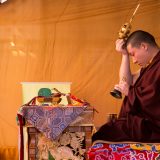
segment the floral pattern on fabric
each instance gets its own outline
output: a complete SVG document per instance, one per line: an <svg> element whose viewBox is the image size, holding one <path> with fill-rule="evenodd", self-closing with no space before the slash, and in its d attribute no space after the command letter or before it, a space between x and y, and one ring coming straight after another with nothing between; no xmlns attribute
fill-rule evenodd
<svg viewBox="0 0 160 160"><path fill-rule="evenodd" d="M89 160L160 160L160 145L158 144L143 144L139 143L133 144L113 144L101 143L97 143L91 147L87 153L88 157Z"/></svg>
<svg viewBox="0 0 160 160"><path fill-rule="evenodd" d="M52 141L46 138L42 133L38 134L38 160L48 160L48 152L50 152L50 153L55 160L84 160L84 156L85 150L84 141L85 133L83 132L73 132L75 133L65 132L67 133L63 133L59 139Z"/></svg>

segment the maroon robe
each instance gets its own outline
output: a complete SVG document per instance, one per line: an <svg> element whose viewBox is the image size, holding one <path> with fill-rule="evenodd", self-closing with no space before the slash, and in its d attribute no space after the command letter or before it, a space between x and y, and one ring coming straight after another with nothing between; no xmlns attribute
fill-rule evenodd
<svg viewBox="0 0 160 160"><path fill-rule="evenodd" d="M92 140L93 141L97 140L116 141L125 141L148 142L160 142L160 52L158 52L158 53L154 58L152 62L145 68L141 69L141 72L139 77L134 85L130 87L128 96L125 97L123 101L120 113L118 119L114 122L110 122L105 124L93 135Z"/></svg>

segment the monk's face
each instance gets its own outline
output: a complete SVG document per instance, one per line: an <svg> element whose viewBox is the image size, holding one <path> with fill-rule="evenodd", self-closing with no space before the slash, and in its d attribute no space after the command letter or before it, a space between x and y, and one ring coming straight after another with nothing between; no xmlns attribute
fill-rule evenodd
<svg viewBox="0 0 160 160"><path fill-rule="evenodd" d="M146 66L149 60L149 55L147 51L147 46L148 48L147 44L143 43L140 43L142 44L137 47L134 47L130 44L127 45L127 50L130 56L132 57L133 63L137 64L143 67L144 66Z"/></svg>

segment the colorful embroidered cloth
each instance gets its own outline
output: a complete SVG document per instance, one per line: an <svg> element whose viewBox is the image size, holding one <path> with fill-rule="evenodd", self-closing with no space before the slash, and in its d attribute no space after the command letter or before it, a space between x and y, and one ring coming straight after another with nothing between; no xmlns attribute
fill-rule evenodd
<svg viewBox="0 0 160 160"><path fill-rule="evenodd" d="M70 107L72 106L66 107L52 107L34 106L23 106L23 108L21 110L21 114L25 119L25 120L36 128L41 132L48 138L52 140L55 140L64 130L68 125L72 122L83 112L86 107L83 106L79 107Z"/></svg>
<svg viewBox="0 0 160 160"><path fill-rule="evenodd" d="M96 143L89 149L87 154L89 160L160 160L160 144L143 144L139 143L131 144L127 143L117 144L99 143Z"/></svg>

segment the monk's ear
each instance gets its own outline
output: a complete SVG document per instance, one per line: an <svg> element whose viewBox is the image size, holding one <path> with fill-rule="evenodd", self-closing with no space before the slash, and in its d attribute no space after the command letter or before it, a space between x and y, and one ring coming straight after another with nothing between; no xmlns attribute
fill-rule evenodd
<svg viewBox="0 0 160 160"><path fill-rule="evenodd" d="M141 46L141 48L147 51L148 49L148 44L147 43L143 43L142 41Z"/></svg>

